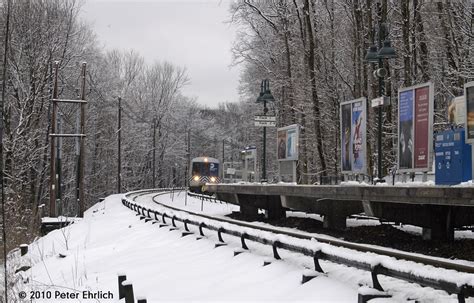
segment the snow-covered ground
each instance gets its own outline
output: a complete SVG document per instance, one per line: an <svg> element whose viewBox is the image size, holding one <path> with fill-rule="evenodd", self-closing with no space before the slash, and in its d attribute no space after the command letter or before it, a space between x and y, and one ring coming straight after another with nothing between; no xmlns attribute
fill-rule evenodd
<svg viewBox="0 0 474 303"><path fill-rule="evenodd" d="M280 252L284 260L275 261L266 267L263 262L272 258L271 247L250 243L251 253L246 252L234 257L234 251L240 248L240 239L224 236L227 246L214 248L218 236L208 232L208 237L200 240L193 235L181 237L181 230L170 231L167 227L159 228L157 224L146 223L121 204L120 195L113 195L86 211L84 220L53 232L29 245L30 252L24 257L19 257L17 252L11 266L32 265L31 269L16 275L15 295L25 290L28 299L33 294L44 296L50 293L52 299L44 298L32 302L118 302L117 273L124 273L133 284L135 296L144 296L150 302L187 301L278 301L355 302L360 285L371 285L370 273L327 262L322 262L327 273L304 284L300 283L303 271L312 266L312 258L290 253ZM456 298L443 292L421 287L386 277L381 277L381 283L394 297L383 302L397 302L401 300L416 299L422 302L457 302ZM216 215L223 215L236 209L233 205L211 203L188 197L186 203L186 208ZM113 299L88 300L82 299L60 299L54 296L77 294L81 298L84 290L94 294L111 292ZM157 197L160 202L168 203L176 207L185 207L185 195L176 193L172 196L168 194ZM153 206L149 195L136 200Z"/></svg>

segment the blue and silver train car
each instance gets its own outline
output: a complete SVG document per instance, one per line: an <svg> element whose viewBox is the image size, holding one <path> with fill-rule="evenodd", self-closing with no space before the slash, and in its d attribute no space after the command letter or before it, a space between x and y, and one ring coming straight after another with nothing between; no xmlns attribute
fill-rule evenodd
<svg viewBox="0 0 474 303"><path fill-rule="evenodd" d="M220 165L219 160L211 157L198 157L192 159L190 167L189 187L190 191L198 193L202 193L202 187L207 183L219 183L220 181L219 173L220 169Z"/></svg>

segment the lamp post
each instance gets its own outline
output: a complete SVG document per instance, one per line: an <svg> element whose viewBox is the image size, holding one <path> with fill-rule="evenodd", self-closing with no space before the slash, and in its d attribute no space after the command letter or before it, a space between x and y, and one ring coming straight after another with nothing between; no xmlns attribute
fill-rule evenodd
<svg viewBox="0 0 474 303"><path fill-rule="evenodd" d="M261 91L259 96L256 101L256 103L263 103L264 108L263 111L263 116L266 116L268 111L267 104L267 102L274 102L275 100L272 94L271 93L269 86L269 81L270 80L266 79L261 81ZM262 162L262 173L261 182L265 182L267 181L266 170L266 126L263 126L263 139Z"/></svg>
<svg viewBox="0 0 474 303"><path fill-rule="evenodd" d="M396 56L395 50L391 47L391 43L388 36L388 31L386 26L381 19L381 7L380 2L377 5L379 20L378 19L377 38L377 45L372 45L368 50L365 60L370 63L378 63L378 69L373 73L378 79L378 95L384 99L384 93L383 78L386 76L387 72L383 67L383 59L395 58ZM378 152L377 175L377 182L386 182L383 178L382 171L382 107L386 104L384 102L378 106ZM383 40L383 46L381 45Z"/></svg>

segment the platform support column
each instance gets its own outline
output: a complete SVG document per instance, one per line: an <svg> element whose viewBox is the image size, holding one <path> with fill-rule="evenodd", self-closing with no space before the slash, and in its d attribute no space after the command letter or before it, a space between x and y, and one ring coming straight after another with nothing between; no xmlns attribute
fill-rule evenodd
<svg viewBox="0 0 474 303"><path fill-rule="evenodd" d="M250 219L257 219L258 215L258 208L255 206L247 204L241 204L240 207L240 211L242 215Z"/></svg>
<svg viewBox="0 0 474 303"><path fill-rule="evenodd" d="M266 218L272 220L286 218L286 211L282 206L280 198L280 196L268 196L266 197L267 201L266 212Z"/></svg>
<svg viewBox="0 0 474 303"><path fill-rule="evenodd" d="M347 226L346 225L346 218L348 214L347 211L347 204L350 202L328 199L321 199L316 201L323 210L322 212L324 216L323 223L323 227L325 228L337 230L345 230Z"/></svg>
<svg viewBox="0 0 474 303"><path fill-rule="evenodd" d="M453 209L452 207L440 206L432 206L429 211L431 219L430 226L422 228L422 234L423 240L436 241L454 241L454 230Z"/></svg>
<svg viewBox="0 0 474 303"><path fill-rule="evenodd" d="M324 215L323 223L323 227L325 228L337 230L345 230L347 226L346 225L346 217L345 215L341 215L331 211L330 213Z"/></svg>

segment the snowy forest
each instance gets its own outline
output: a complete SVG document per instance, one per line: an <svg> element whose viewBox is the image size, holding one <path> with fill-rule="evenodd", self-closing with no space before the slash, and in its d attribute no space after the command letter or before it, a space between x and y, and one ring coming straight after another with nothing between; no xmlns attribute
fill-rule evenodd
<svg viewBox="0 0 474 303"><path fill-rule="evenodd" d="M178 62L166 62L157 57L155 62L146 62L136 50L104 50L88 24L80 20L81 0L1 0L1 40L4 97L3 102L3 153L5 204L10 248L34 238L39 232L40 216L48 216L49 184L51 109L55 61L59 62L58 83L59 97L65 99L79 99L81 63L87 61L85 98L88 103L86 111L85 195L87 208L105 196L118 192L118 140L121 135L121 192L154 187L184 186L188 158L204 155L212 156L222 161L238 161L240 150L249 145L262 146L262 130L253 125L253 116L263 112L262 105L256 103L262 79L269 79L271 90L276 102L270 105L270 113L276 114L278 127L296 123L302 126L298 172L300 184L314 184L320 176L332 176L340 174L339 111L340 102L361 97L372 99L378 96L378 81L373 75L376 66L365 61L366 50L377 41L377 25L384 23L392 45L396 50L397 58L383 61L388 74L383 81L385 95L392 96L391 105L384 108L384 171L394 165L396 153L397 92L398 88L433 81L435 89L435 125L447 122L447 105L454 96L462 95L463 84L474 79L474 4L470 1L311 0L233 1L230 7L228 22L238 29L238 37L233 46L234 63L243 66L239 91L241 100L237 103L222 103L216 108L210 108L183 94L182 90L190 80L185 67ZM71 216L77 213L76 191L77 143L75 138L62 138L61 143L61 214ZM79 107L72 104L60 104L57 129L64 133L78 133ZM276 180L276 128L267 128L267 163L269 180ZM376 118L373 110L368 108L369 175L374 174L376 139ZM119 98L121 102L121 133L118 128Z"/></svg>

